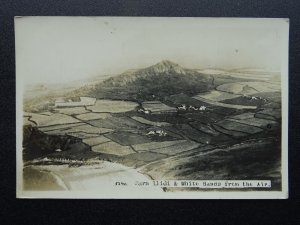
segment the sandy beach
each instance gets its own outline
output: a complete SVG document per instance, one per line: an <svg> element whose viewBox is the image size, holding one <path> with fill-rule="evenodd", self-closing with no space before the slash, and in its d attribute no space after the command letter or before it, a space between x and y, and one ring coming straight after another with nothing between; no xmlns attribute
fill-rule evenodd
<svg viewBox="0 0 300 225"><path fill-rule="evenodd" d="M116 184L116 182L121 182L125 183L129 186L134 187L135 182L151 181L150 177L140 173L134 168L124 166L120 164L103 161L99 161L99 163L77 167L70 167L66 164L62 165L31 165L24 168L24 178L23 182L25 190L32 191L43 191L47 190L60 191L81 191L85 190L98 191L96 190L103 191L104 188L110 188ZM142 186L144 187L138 187L140 191L162 192L162 188L157 188Z"/></svg>

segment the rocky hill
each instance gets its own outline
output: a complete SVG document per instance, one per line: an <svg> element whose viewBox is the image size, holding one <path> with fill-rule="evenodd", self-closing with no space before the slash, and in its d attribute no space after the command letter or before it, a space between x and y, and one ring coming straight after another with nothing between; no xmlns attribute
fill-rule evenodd
<svg viewBox="0 0 300 225"><path fill-rule="evenodd" d="M194 70L190 69L184 68L177 64L167 60L164 60L154 65L146 68L135 70L130 70L123 73L118 76L110 78L96 85L91 94L98 98L122 99L131 100L145 100L162 99L166 96L174 94L183 93L192 95L196 93L208 91L213 87L213 78L209 75L202 74Z"/></svg>

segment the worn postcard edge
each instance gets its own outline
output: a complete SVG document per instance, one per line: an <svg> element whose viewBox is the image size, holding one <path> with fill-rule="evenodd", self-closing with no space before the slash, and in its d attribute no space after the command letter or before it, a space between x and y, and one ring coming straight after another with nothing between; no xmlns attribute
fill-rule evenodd
<svg viewBox="0 0 300 225"><path fill-rule="evenodd" d="M288 87L289 67L288 69L289 49L288 45L289 41L289 19L285 18L273 18L278 21L279 30L284 34L281 43L281 82L282 104L282 149L281 153L282 191L250 191L246 192L226 191L185 192L179 192L173 193L171 192L159 194L143 193L138 193L134 188L127 191L124 188L113 190L104 193L91 191L24 191L22 188L23 183L22 170L23 166L22 153L23 105L23 77L20 76L20 72L18 69L18 59L17 55L18 47L18 32L15 26L15 44L16 66L16 198L31 198L50 199L54 198L65 199L286 199L289 197L288 184L288 107L289 109L288 95L289 91ZM252 19L257 21L260 19L273 20L269 18L205 18L208 19L220 20L225 19L240 20L242 21ZM15 24L16 26L16 19L23 17L21 16L15 16Z"/></svg>

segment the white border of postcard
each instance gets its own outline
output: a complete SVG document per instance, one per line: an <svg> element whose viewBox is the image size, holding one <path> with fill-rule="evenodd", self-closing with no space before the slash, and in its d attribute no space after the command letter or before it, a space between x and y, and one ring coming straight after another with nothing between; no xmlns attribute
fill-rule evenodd
<svg viewBox="0 0 300 225"><path fill-rule="evenodd" d="M261 18L197 18L203 20L217 20L221 22L229 20L239 21L242 23L250 20L259 23L262 21L276 21L278 28L283 35L281 42L281 74L282 96L282 191L248 191L244 192L230 191L207 191L203 192L199 191L195 192L163 192L160 194L148 192L138 192L139 189L127 187L115 187L95 192L93 191L22 191L22 170L23 166L22 159L22 142L23 110L23 88L22 81L23 77L21 77L18 68L19 61L17 56L18 48L18 30L15 30L16 48L16 146L17 174L16 172L17 182L17 189L16 194L17 198L52 198L67 199L71 198L80 199L84 198L85 199L284 199L288 198L288 53L289 31L289 19L277 18L273 19ZM15 17L15 26L18 19L23 17ZM180 18L184 20L194 19L196 18ZM111 17L105 17L109 19Z"/></svg>

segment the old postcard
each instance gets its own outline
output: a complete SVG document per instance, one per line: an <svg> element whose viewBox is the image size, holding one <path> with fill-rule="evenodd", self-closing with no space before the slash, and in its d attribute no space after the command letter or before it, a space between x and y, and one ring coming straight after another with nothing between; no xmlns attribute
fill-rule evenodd
<svg viewBox="0 0 300 225"><path fill-rule="evenodd" d="M194 198L241 199L288 198L288 37L289 19L237 18L93 17L20 17L15 17L17 108L17 198L164 198L169 199Z"/></svg>

